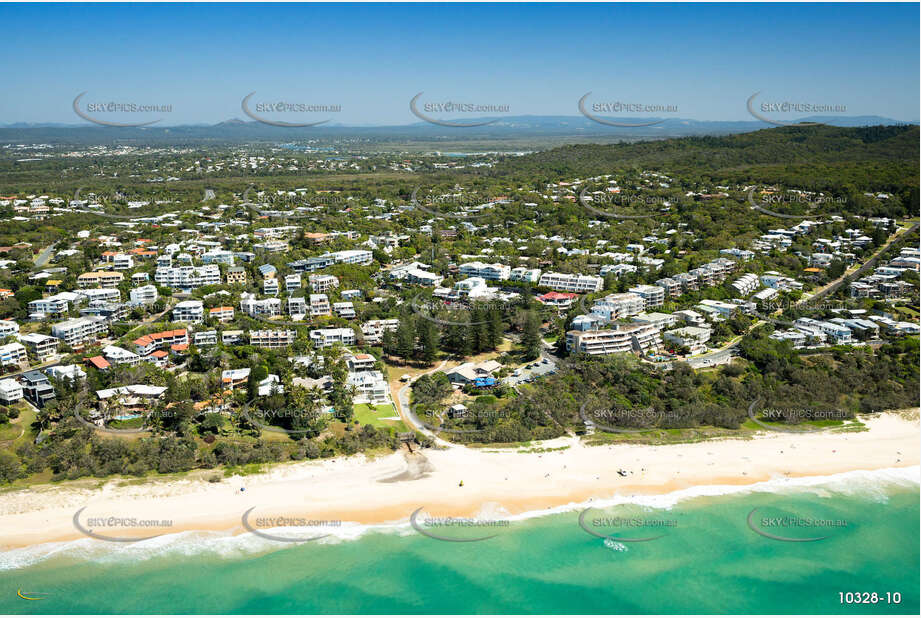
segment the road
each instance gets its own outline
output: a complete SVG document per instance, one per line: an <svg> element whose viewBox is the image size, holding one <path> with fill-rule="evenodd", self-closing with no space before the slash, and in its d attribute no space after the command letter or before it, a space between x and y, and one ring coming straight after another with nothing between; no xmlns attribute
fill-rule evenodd
<svg viewBox="0 0 921 618"><path fill-rule="evenodd" d="M35 268L42 268L49 261L52 256L57 243L53 243L53 244L47 247L34 257L34 264Z"/></svg>
<svg viewBox="0 0 921 618"><path fill-rule="evenodd" d="M439 365L432 369L422 373L414 377L397 390L397 395L394 399L394 403L400 416L408 426L412 430L420 432L429 437L433 438L437 444L444 446L454 446L453 444L435 436L433 432L424 427L422 421L418 418L410 407L409 398L409 390L413 382L414 382L424 375L432 374L443 369L448 362L447 360L443 360Z"/></svg>
<svg viewBox="0 0 921 618"><path fill-rule="evenodd" d="M837 290L844 282L850 278L857 279L872 268L874 268L881 254L887 250L896 243L901 241L903 237L919 229L919 223L915 223L910 228L898 230L889 241L878 250L865 262L860 267L853 271L849 272L847 271L841 276L821 288L807 298L802 299L795 304L799 305L805 305L830 294Z"/></svg>

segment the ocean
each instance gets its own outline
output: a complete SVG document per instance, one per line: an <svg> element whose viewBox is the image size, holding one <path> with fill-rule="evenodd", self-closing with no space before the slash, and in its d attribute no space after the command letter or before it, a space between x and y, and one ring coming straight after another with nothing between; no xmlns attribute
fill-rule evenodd
<svg viewBox="0 0 921 618"><path fill-rule="evenodd" d="M919 613L919 469L911 468L767 482L748 487L701 487L656 497L626 497L515 517L487 530L439 528L439 536L457 539L491 537L474 542L451 542L429 537L408 526L385 528L344 526L335 536L294 545L247 535L183 533L125 545L88 540L0 552L0 613L21 614L62 613L270 613L375 613L380 614L567 613L584 614L705 613L810 614Z"/></svg>

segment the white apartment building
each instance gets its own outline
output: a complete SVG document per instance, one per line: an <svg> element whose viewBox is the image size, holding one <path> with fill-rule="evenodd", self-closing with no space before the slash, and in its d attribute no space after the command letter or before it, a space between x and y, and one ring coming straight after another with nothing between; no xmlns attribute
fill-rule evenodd
<svg viewBox="0 0 921 618"><path fill-rule="evenodd" d="M372 320L364 323L360 326L365 342L371 345L377 345L382 343L383 333L387 331L395 332L399 326L399 319L393 317L392 319Z"/></svg>
<svg viewBox="0 0 921 618"><path fill-rule="evenodd" d="M337 263L364 265L370 264L373 260L373 256L372 251L359 249L357 250L347 250L324 254L322 257L330 257Z"/></svg>
<svg viewBox="0 0 921 618"><path fill-rule="evenodd" d="M31 333L21 337L20 341L26 348L30 356L41 363L54 358L57 352L60 340L54 337L38 333Z"/></svg>
<svg viewBox="0 0 921 618"><path fill-rule="evenodd" d="M510 270L508 278L511 281L517 281L533 283L537 283L540 279L541 273L541 269L530 269L523 267L517 267Z"/></svg>
<svg viewBox="0 0 921 618"><path fill-rule="evenodd" d="M550 288L557 291L584 293L596 292L601 290L603 286L603 279L597 276L574 274L567 274L548 272L541 275L538 285Z"/></svg>
<svg viewBox="0 0 921 618"><path fill-rule="evenodd" d="M292 330L259 330L249 332L250 345L272 349L278 349L288 347L294 343L296 336L296 331Z"/></svg>
<svg viewBox="0 0 921 618"><path fill-rule="evenodd" d="M309 309L306 301L304 297L291 297L287 299L286 304L287 313L293 317L298 316L301 318L307 314Z"/></svg>
<svg viewBox="0 0 921 618"><path fill-rule="evenodd" d="M344 345L354 345L356 341L355 332L350 328L325 328L310 331L310 339L315 348L321 348L327 347L338 343Z"/></svg>
<svg viewBox="0 0 921 618"><path fill-rule="evenodd" d="M497 281L509 279L511 270L509 266L498 263L490 264L476 261L461 265L459 268L459 275L466 277L479 277L486 280L492 280Z"/></svg>
<svg viewBox="0 0 921 618"><path fill-rule="evenodd" d="M334 288L340 287L338 278L332 275L320 274L310 274L308 277L308 281L312 292L317 293L324 293Z"/></svg>
<svg viewBox="0 0 921 618"><path fill-rule="evenodd" d="M138 304L153 304L158 298L158 294L156 286L152 285L145 285L130 290L129 293L130 302Z"/></svg>
<svg viewBox="0 0 921 618"><path fill-rule="evenodd" d="M643 354L661 349L661 340L659 328L646 324L631 324L629 325L620 325L618 329L586 331L567 331L566 342L568 351L595 355L601 355L637 352Z"/></svg>
<svg viewBox="0 0 921 618"><path fill-rule="evenodd" d="M46 298L33 300L28 303L28 311L31 313L42 313L46 315L60 315L68 312L69 304L75 300L76 294L64 292Z"/></svg>
<svg viewBox="0 0 921 618"><path fill-rule="evenodd" d="M636 294L644 299L644 308L651 308L663 306L665 298L665 289L659 286L643 285L638 285L628 289L630 292Z"/></svg>
<svg viewBox="0 0 921 618"><path fill-rule="evenodd" d="M197 346L209 346L217 344L218 334L216 330L210 330L208 331L198 331L193 334L193 344Z"/></svg>
<svg viewBox="0 0 921 618"><path fill-rule="evenodd" d="M28 361L26 348L22 344L15 342L0 346L0 367L17 366Z"/></svg>
<svg viewBox="0 0 921 618"><path fill-rule="evenodd" d="M285 276L285 288L287 292L298 290L302 288L302 282L301 278L299 274L290 274Z"/></svg>
<svg viewBox="0 0 921 618"><path fill-rule="evenodd" d="M222 323L231 322L234 318L234 309L230 306L222 306L211 308L208 311L209 318L214 319Z"/></svg>
<svg viewBox="0 0 921 618"><path fill-rule="evenodd" d="M348 301L339 302L333 303L333 311L340 317L346 319L355 319L356 314L353 303Z"/></svg>
<svg viewBox="0 0 921 618"><path fill-rule="evenodd" d="M0 338L12 335L18 334L20 329L18 324L14 321L9 319L0 319Z"/></svg>
<svg viewBox="0 0 921 618"><path fill-rule="evenodd" d="M158 267L155 272L155 282L162 285L185 291L189 291L203 286L220 284L220 268L215 263L198 267L192 266L166 267Z"/></svg>
<svg viewBox="0 0 921 618"><path fill-rule="evenodd" d="M821 333L834 344L846 344L854 342L853 333L850 328L841 324L837 324L833 322L804 317L797 319L794 323L794 328L808 334L813 333Z"/></svg>
<svg viewBox="0 0 921 618"><path fill-rule="evenodd" d="M121 300L120 291L115 288L95 288L91 289L86 289L81 291L80 294L86 297L91 302L99 301L106 302L118 302Z"/></svg>
<svg viewBox="0 0 921 618"><path fill-rule="evenodd" d="M276 295L280 292L279 282L276 277L268 277L263 280L263 293L267 295Z"/></svg>
<svg viewBox="0 0 921 618"><path fill-rule="evenodd" d="M10 379L0 380L0 404L6 405L10 405L22 399L23 397L23 390L21 385L16 380Z"/></svg>
<svg viewBox="0 0 921 618"><path fill-rule="evenodd" d="M331 307L327 294L309 294L309 303L310 315L314 317L319 316L326 316L331 314Z"/></svg>
<svg viewBox="0 0 921 618"><path fill-rule="evenodd" d="M105 318L92 316L88 317L82 317L68 320L52 325L52 336L62 340L71 347L78 348L87 343L95 342L97 335L107 332L108 328Z"/></svg>
<svg viewBox="0 0 921 618"><path fill-rule="evenodd" d="M642 313L645 307L645 302L643 298L637 294L629 293L617 293L609 295L601 299L596 300L591 309L591 313L600 316L607 322L637 314Z"/></svg>
<svg viewBox="0 0 921 618"><path fill-rule="evenodd" d="M172 311L173 321L177 322L196 323L202 323L204 320L204 310L202 301L194 300L186 300L178 303Z"/></svg>
<svg viewBox="0 0 921 618"><path fill-rule="evenodd" d="M256 299L254 294L248 293L241 294L240 310L253 317L273 317L281 314L281 300L277 298L260 299Z"/></svg>
<svg viewBox="0 0 921 618"><path fill-rule="evenodd" d="M760 287L759 276L753 273L747 273L734 281L731 285L742 297L747 297Z"/></svg>

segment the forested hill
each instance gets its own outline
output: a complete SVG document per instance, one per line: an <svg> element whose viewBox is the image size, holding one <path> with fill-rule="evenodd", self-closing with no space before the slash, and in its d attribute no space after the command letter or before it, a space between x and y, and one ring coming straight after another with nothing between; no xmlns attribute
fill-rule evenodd
<svg viewBox="0 0 921 618"><path fill-rule="evenodd" d="M696 137L607 145L572 145L545 151L507 161L491 172L498 175L510 174L517 177L536 176L543 179L584 177L628 169L653 169L695 177L730 182L772 182L831 189L850 185L857 189L899 192L918 187L919 159L919 127L908 125L849 128L818 125L772 128L748 133L716 137Z"/></svg>

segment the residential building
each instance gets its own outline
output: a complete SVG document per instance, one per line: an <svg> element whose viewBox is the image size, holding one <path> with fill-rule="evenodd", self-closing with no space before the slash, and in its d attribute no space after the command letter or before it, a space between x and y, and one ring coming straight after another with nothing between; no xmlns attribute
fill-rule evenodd
<svg viewBox="0 0 921 618"><path fill-rule="evenodd" d="M281 300L277 298L260 299L256 299L254 294L247 293L242 293L241 298L240 307L243 312L253 317L273 317L281 314Z"/></svg>
<svg viewBox="0 0 921 618"><path fill-rule="evenodd" d="M12 342L4 345L0 345L0 369L4 369L8 367L18 367L23 364L28 362L28 357L26 349L21 343Z"/></svg>
<svg viewBox="0 0 921 618"><path fill-rule="evenodd" d="M221 306L217 307L211 308L208 311L209 318L217 321L223 323L231 322L234 318L234 308L230 306Z"/></svg>
<svg viewBox="0 0 921 618"><path fill-rule="evenodd" d="M639 285L629 288L629 292L636 294L644 299L644 308L651 308L663 306L665 298L665 289L659 286L643 285Z"/></svg>
<svg viewBox="0 0 921 618"><path fill-rule="evenodd" d="M120 272L106 271L97 271L82 274L77 277L77 283L79 288L106 287L113 287L118 285L124 280L124 274Z"/></svg>
<svg viewBox="0 0 921 618"><path fill-rule="evenodd" d="M62 340L68 345L76 349L82 348L86 344L95 342L98 335L108 332L108 326L105 319L100 317L89 316L67 320L53 325L51 330L52 336Z"/></svg>
<svg viewBox="0 0 921 618"><path fill-rule="evenodd" d="M597 292L601 290L603 286L603 278L589 275L571 274L567 274L547 272L542 274L539 280L538 285L542 287L547 287L557 291L584 293Z"/></svg>
<svg viewBox="0 0 921 618"><path fill-rule="evenodd" d="M220 284L220 268L216 263L197 267L188 265L173 267L158 267L155 272L155 283L188 292L203 286Z"/></svg>
<svg viewBox="0 0 921 618"><path fill-rule="evenodd" d="M345 301L333 303L333 311L340 317L346 319L353 319L357 316L352 302Z"/></svg>
<svg viewBox="0 0 921 618"><path fill-rule="evenodd" d="M14 379L2 379L0 382L0 404L9 406L22 399L24 395L22 385Z"/></svg>
<svg viewBox="0 0 921 618"><path fill-rule="evenodd" d="M295 291L301 289L302 285L301 278L299 274L290 274L285 276L285 288L287 292Z"/></svg>
<svg viewBox="0 0 921 618"><path fill-rule="evenodd" d="M172 310L173 321L178 322L194 323L196 324L204 322L204 309L202 301L194 300L186 300L178 303Z"/></svg>
<svg viewBox="0 0 921 618"><path fill-rule="evenodd" d="M307 303L304 297L289 297L286 301L286 308L289 315L294 319L298 320L304 318L308 312L308 308Z"/></svg>
<svg viewBox="0 0 921 618"><path fill-rule="evenodd" d="M310 339L315 348L321 348L327 347L338 343L344 345L354 345L356 341L355 332L350 328L324 328L310 331Z"/></svg>
<svg viewBox="0 0 921 618"><path fill-rule="evenodd" d="M324 293L339 286L339 279L333 275L317 274L310 274L308 277L309 285L313 293ZM298 281L300 281L299 276L298 277Z"/></svg>
<svg viewBox="0 0 921 618"><path fill-rule="evenodd" d="M568 351L595 355L637 352L643 355L661 350L661 341L659 328L646 324L632 324L628 325L618 325L618 329L611 329L591 331L567 331L566 343Z"/></svg>
<svg viewBox="0 0 921 618"><path fill-rule="evenodd" d="M236 266L227 269L226 280L227 284L230 285L238 284L245 285L247 278L245 269L242 267Z"/></svg>
<svg viewBox="0 0 921 618"><path fill-rule="evenodd" d="M329 300L326 294L310 294L309 298L310 302L310 314L312 317L332 315Z"/></svg>
<svg viewBox="0 0 921 618"><path fill-rule="evenodd" d="M296 337L296 331L292 330L258 330L249 332L250 345L272 349L278 349L287 347L293 344Z"/></svg>
<svg viewBox="0 0 921 618"><path fill-rule="evenodd" d="M511 281L517 281L533 283L538 283L541 275L541 269L531 269L523 267L517 267L510 270L508 278Z"/></svg>
<svg viewBox="0 0 921 618"><path fill-rule="evenodd" d="M28 371L21 376L20 381L25 398L36 407L42 408L56 397L54 388L47 376L38 371Z"/></svg>
<svg viewBox="0 0 921 618"><path fill-rule="evenodd" d="M30 356L38 363L43 363L54 358L57 354L60 339L50 336L38 333L31 333L20 337L20 341L26 348Z"/></svg>
<svg viewBox="0 0 921 618"><path fill-rule="evenodd" d="M158 298L158 294L156 286L152 285L145 285L140 287L134 288L129 291L129 297L131 302L137 304L153 304Z"/></svg>
<svg viewBox="0 0 921 618"><path fill-rule="evenodd" d="M479 262L470 262L460 266L459 271L460 275L466 277L479 277L486 280L500 281L501 280L509 280L511 268L509 266L498 263L490 264Z"/></svg>
<svg viewBox="0 0 921 618"><path fill-rule="evenodd" d="M217 345L218 334L216 330L209 330L207 331L198 331L193 334L193 344L200 347L205 346Z"/></svg>

